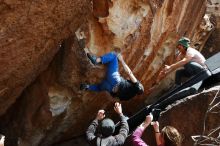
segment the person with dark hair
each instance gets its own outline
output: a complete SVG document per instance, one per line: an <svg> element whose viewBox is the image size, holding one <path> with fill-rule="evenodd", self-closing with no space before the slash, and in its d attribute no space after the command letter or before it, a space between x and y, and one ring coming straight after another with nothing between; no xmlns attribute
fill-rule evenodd
<svg viewBox="0 0 220 146"><path fill-rule="evenodd" d="M148 146L141 138L142 135L144 131L149 125L152 122L152 124L153 124L156 141L157 146L181 146L182 140L182 138L179 132L174 127L170 126L165 126L160 133L159 126L159 121L153 122L152 121L153 119L153 118L152 114L149 114L146 118L144 122L133 132L132 137L132 142L134 146Z"/></svg>
<svg viewBox="0 0 220 146"><path fill-rule="evenodd" d="M177 57L177 62L171 65L165 65L165 67L160 73L159 78L160 78L173 71L181 67L183 67L183 69L180 69L176 71L175 84L177 85L181 85L182 81L183 78L186 77L188 78L193 76L200 72L201 71L206 67L205 62L206 60L204 56L198 51L190 46L190 41L188 38L184 37L182 37L178 42L177 48L179 52L179 53ZM203 83L201 82L197 83L200 85Z"/></svg>
<svg viewBox="0 0 220 146"><path fill-rule="evenodd" d="M113 97L117 97L121 100L128 100L138 94L142 94L144 92L144 88L142 84L138 81L130 69L124 61L122 55L119 53L114 52L110 52L100 57L97 57L88 53L87 54L88 57L94 65L103 64L107 64L107 69L106 78L101 82L102 83L89 85L89 84L82 83L80 87L81 90L85 90L98 91L96 92L103 91L108 91ZM119 69L118 60L122 63L122 65L125 70L125 71L129 76L130 80L127 80L122 77L119 73ZM118 48L114 49L117 50Z"/></svg>
<svg viewBox="0 0 220 146"><path fill-rule="evenodd" d="M123 114L121 104L117 102L116 101L114 108L115 112L120 116L121 120L121 126L118 134L114 136L112 136L115 130L115 126L114 122L110 119L109 118L105 118L105 111L103 110L99 110L96 117L92 122L88 128L86 132L86 135L87 139L91 145L102 146L114 146L123 145L128 135L129 129L129 127L126 119L127 119ZM100 131L97 130L97 127L100 126Z"/></svg>

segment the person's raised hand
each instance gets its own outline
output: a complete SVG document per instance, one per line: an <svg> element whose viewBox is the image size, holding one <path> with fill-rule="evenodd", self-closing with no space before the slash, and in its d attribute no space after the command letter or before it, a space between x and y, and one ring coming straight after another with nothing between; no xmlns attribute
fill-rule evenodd
<svg viewBox="0 0 220 146"><path fill-rule="evenodd" d="M153 115L150 113L151 114L147 115L144 122L147 124L151 123L153 119Z"/></svg>
<svg viewBox="0 0 220 146"><path fill-rule="evenodd" d="M154 131L158 133L159 131L159 122L157 121L153 122L152 121L153 128L154 126Z"/></svg>
<svg viewBox="0 0 220 146"><path fill-rule="evenodd" d="M96 117L97 120L101 120L104 119L105 115L105 111L103 110L99 110Z"/></svg>
<svg viewBox="0 0 220 146"><path fill-rule="evenodd" d="M152 122L153 118L153 116L150 112L150 114L146 116L145 121L139 126L144 129L148 127L148 125Z"/></svg>
<svg viewBox="0 0 220 146"><path fill-rule="evenodd" d="M122 114L122 107L120 103L118 102L116 102L114 108L114 110L117 112L115 113Z"/></svg>

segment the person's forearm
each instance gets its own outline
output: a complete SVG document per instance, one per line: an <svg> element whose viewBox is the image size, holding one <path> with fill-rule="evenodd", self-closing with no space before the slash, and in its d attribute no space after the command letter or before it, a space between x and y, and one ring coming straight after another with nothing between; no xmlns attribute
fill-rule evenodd
<svg viewBox="0 0 220 146"><path fill-rule="evenodd" d="M95 135L94 134L98 125L98 120L96 119L94 119L88 128L86 132L87 140L90 141L94 139L95 137Z"/></svg>
<svg viewBox="0 0 220 146"><path fill-rule="evenodd" d="M174 70L184 65L186 63L182 61L178 61L180 62L175 63L170 66L172 71L173 70Z"/></svg>
<svg viewBox="0 0 220 146"><path fill-rule="evenodd" d="M131 71L129 67L127 65L123 59L120 60L124 69L126 73L129 73L127 74L131 73Z"/></svg>
<svg viewBox="0 0 220 146"><path fill-rule="evenodd" d="M155 137L157 145L161 145L162 144L160 138L161 133L155 132Z"/></svg>
<svg viewBox="0 0 220 146"><path fill-rule="evenodd" d="M119 132L120 133L114 136L117 142L116 141L117 145L122 145L127 137L128 136L129 128L127 121L125 116L121 113L120 115L119 113L121 120L121 126Z"/></svg>
<svg viewBox="0 0 220 146"><path fill-rule="evenodd" d="M150 122L143 122L140 126L141 129L144 130L149 126Z"/></svg>
<svg viewBox="0 0 220 146"><path fill-rule="evenodd" d="M178 61L178 62L171 65L170 64L170 69L168 73L169 73L175 70L180 67L184 66L188 61L186 60L182 60Z"/></svg>
<svg viewBox="0 0 220 146"><path fill-rule="evenodd" d="M137 82L137 79L136 78L129 67L128 66L122 58L121 60L120 60L125 71L129 76L132 82L135 83Z"/></svg>
<svg viewBox="0 0 220 146"><path fill-rule="evenodd" d="M155 137L157 145L161 145L161 141L160 137L161 133L160 134L159 125L158 127L154 127Z"/></svg>

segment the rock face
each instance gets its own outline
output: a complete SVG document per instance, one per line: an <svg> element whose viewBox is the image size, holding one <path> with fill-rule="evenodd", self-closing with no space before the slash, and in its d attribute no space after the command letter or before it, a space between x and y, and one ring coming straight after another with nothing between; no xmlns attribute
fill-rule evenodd
<svg viewBox="0 0 220 146"><path fill-rule="evenodd" d="M0 2L1 19L0 24L1 28L0 33L1 38L0 42L1 46L1 57L0 61L1 65L0 86L0 91L1 101L5 103L1 106L0 113L1 115L14 103L16 99L29 84L34 81L41 72L46 69L53 58L58 51L61 40L64 39L72 34L80 24L85 23L86 19L82 19L79 21L77 16L85 14L85 18L87 13L82 11L83 6L88 12L88 2L84 1L75 1L51 2L46 0L41 2L36 2L9 0Z"/></svg>
<svg viewBox="0 0 220 146"><path fill-rule="evenodd" d="M0 97L1 103L0 113L1 117L0 126L0 132L7 137L4 145L13 146L38 146L59 145L69 139L82 136L89 123L94 117L98 109L102 108L111 109L108 113L113 113L112 106L113 98L105 92L99 93L78 91L80 82L98 83L104 76L105 70L104 66L93 66L88 60L83 49L79 47L78 41L75 36L75 32L79 29L83 31L87 37L86 42L89 51L97 55L101 55L112 50L112 46L117 46L122 48L122 53L126 62L134 73L137 78L142 82L145 87L145 95L136 97L128 102L123 102L124 107L124 111L130 115L141 105L146 98L146 94L150 94L149 88L153 86L156 78L164 63L171 63L174 57L176 42L180 36L186 36L193 39L193 43L197 41L201 33L196 33L204 15L206 7L206 1L188 0L183 1L175 0L152 1L122 0L103 1L95 0L91 1L87 0L40 1L27 1L5 0L0 3L0 43L1 47L0 52ZM123 76L126 76L121 68L120 70Z"/></svg>
<svg viewBox="0 0 220 146"><path fill-rule="evenodd" d="M214 31L211 34L208 40L207 41L206 45L204 46L203 53L207 54L209 56L208 54L212 54L218 52L219 52L219 48L220 42L219 43L220 37L220 2L216 0L210 0L209 2L208 0L207 9L207 14L210 15L211 19L209 20L211 20L215 27Z"/></svg>

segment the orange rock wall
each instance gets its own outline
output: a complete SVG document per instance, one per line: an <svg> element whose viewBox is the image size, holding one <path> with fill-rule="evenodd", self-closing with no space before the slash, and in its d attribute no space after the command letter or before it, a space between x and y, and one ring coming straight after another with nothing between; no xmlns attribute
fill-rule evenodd
<svg viewBox="0 0 220 146"><path fill-rule="evenodd" d="M0 41L1 46L0 52L1 56L0 61L1 66L0 71L1 72L0 79L0 91L1 103L4 102L0 109L1 116L5 112L28 85L35 80L40 73L47 68L49 64L59 49L60 42L71 35L81 23L85 23L86 19L79 20L79 16L83 15L87 16L86 12L89 12L89 7L88 2L84 1L53 1L45 0L40 2L38 1L28 1L6 0L0 2L0 12L1 17L0 24L1 28L0 33L1 38ZM83 12L82 8L88 10Z"/></svg>
<svg viewBox="0 0 220 146"><path fill-rule="evenodd" d="M66 0L62 1L51 1L47 0L41 1L5 1L0 2L1 27L0 32L0 65L0 97L1 103L0 113L1 117L0 126L0 132L6 136L6 145L35 146L39 145L46 146L61 142L71 138L83 135L89 123L94 117L98 109L102 108L107 109L110 117L113 113L112 106L114 99L104 92L100 93L78 91L80 82L97 83L104 77L105 71L105 66L93 66L87 58L83 49L79 47L75 34L76 30L80 28L87 35L86 44L90 51L97 55L101 55L112 50L112 46L118 46L122 49L122 53L126 62L139 80L145 85L145 94L123 103L124 112L131 116L143 103L147 98L150 93L149 88L152 87L159 72L165 63L171 63L173 60L173 56L177 40L183 35L192 38L197 27L202 20L206 7L206 1L188 0L165 0L161 1L157 0L152 1L122 0L106 0L100 1L96 0L70 1ZM120 68L122 75L126 76L122 68Z"/></svg>

